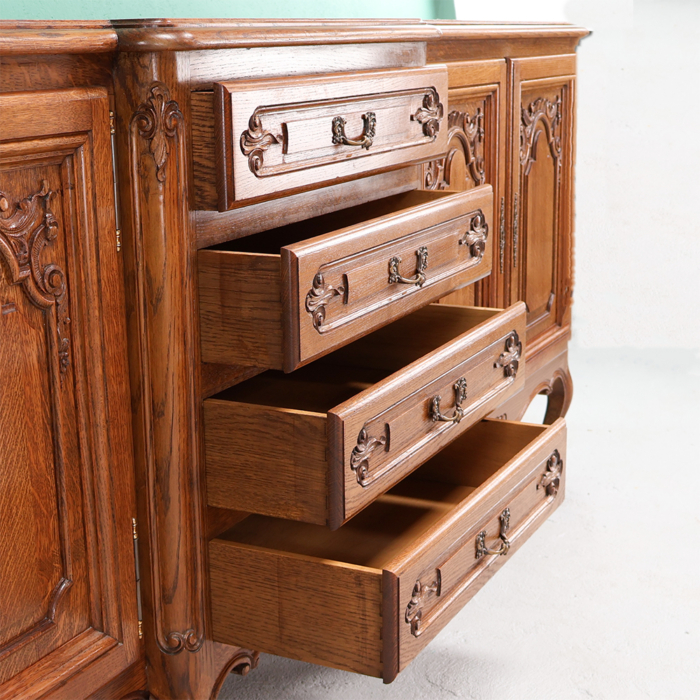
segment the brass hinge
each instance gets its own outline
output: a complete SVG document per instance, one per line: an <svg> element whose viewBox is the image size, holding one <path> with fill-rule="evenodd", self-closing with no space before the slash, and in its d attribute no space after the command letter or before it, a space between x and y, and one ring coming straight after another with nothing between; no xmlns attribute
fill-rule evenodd
<svg viewBox="0 0 700 700"><path fill-rule="evenodd" d="M132 518L132 529L135 564L136 593L137 603L138 633L139 639L143 639L143 627L142 604L140 580L139 554L138 547L138 537L137 522L136 518Z"/></svg>
<svg viewBox="0 0 700 700"><path fill-rule="evenodd" d="M110 110L109 115L109 122L111 139L112 155L112 166L114 194L115 218L115 227L116 249L120 253L122 244L121 233L119 205L116 153L116 135L115 116L114 112Z"/></svg>

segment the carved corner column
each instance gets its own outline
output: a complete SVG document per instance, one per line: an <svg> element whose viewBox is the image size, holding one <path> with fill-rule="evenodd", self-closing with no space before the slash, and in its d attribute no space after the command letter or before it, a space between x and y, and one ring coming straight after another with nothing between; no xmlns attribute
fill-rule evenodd
<svg viewBox="0 0 700 700"><path fill-rule="evenodd" d="M189 124L189 87L182 76L177 54L166 52L124 53L119 54L116 75L116 127L121 219L125 263L129 356L135 448L144 639L150 692L158 698L214 698L229 670L255 667L257 654L208 641L206 551L203 469L198 431L200 419L200 363L196 329L197 320L193 223L189 203L191 187L188 156Z"/></svg>

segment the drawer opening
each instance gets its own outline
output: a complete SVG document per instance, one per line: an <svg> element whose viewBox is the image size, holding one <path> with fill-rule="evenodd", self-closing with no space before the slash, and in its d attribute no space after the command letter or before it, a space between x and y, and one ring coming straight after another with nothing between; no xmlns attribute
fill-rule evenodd
<svg viewBox="0 0 700 700"><path fill-rule="evenodd" d="M280 248L318 236L367 223L377 218L399 214L403 211L431 203L454 195L454 193L414 190L338 211L219 244L207 250L280 255Z"/></svg>
<svg viewBox="0 0 700 700"><path fill-rule="evenodd" d="M224 391L212 398L243 403L271 406L325 414L329 410L451 341L497 315L501 310L484 308L432 304L364 337L337 351L289 374L271 370ZM405 338L405 342L397 342L397 338Z"/></svg>
<svg viewBox="0 0 700 700"><path fill-rule="evenodd" d="M418 540L433 526L450 513L466 503L477 489L484 484L546 430L547 426L485 420L477 424L373 503L338 530L332 532L326 527L259 515L251 515L223 534L220 539L268 549L280 549L289 553L383 570L396 557Z"/></svg>
<svg viewBox="0 0 700 700"><path fill-rule="evenodd" d="M289 372L489 274L492 265L493 237L493 194L490 184L462 192L412 190L335 212L242 237L197 252L202 360L209 363L243 365Z"/></svg>

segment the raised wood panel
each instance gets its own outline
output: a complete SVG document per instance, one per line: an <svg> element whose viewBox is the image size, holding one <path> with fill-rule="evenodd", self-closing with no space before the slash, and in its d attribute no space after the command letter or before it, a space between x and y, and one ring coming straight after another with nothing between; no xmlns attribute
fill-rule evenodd
<svg viewBox="0 0 700 700"><path fill-rule="evenodd" d="M115 242L107 91L94 89L0 96L0 280L0 582L0 698L32 698L53 691L100 656L103 660L101 676L82 679L86 694L134 662L139 655L131 519L134 513L130 434L127 420L126 363L122 289Z"/></svg>
<svg viewBox="0 0 700 700"><path fill-rule="evenodd" d="M524 300L528 308L528 340L548 336L568 324L572 282L571 257L573 215L571 197L573 153L574 66L571 56L516 60L512 62L513 98L511 188L512 277L511 298Z"/></svg>
<svg viewBox="0 0 700 700"><path fill-rule="evenodd" d="M448 116L448 151L446 157L423 165L424 188L454 191L463 191L485 184L491 184L494 192L494 223L491 230L494 253L493 269L490 276L479 283L459 290L443 298L444 303L466 305L501 306L508 305L505 293L506 252L505 227L505 188L506 68L505 60L463 61L448 66L450 112Z"/></svg>

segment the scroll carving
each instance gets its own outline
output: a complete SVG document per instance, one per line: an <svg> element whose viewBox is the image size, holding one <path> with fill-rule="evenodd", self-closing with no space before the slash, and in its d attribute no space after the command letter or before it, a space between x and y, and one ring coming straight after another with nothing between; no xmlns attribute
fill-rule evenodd
<svg viewBox="0 0 700 700"><path fill-rule="evenodd" d="M509 378L515 378L519 367L519 362L522 352L522 344L519 339L518 333L514 330L507 338L505 344L505 352L503 352L495 363L493 367L502 367L504 371L504 375Z"/></svg>
<svg viewBox="0 0 700 700"><path fill-rule="evenodd" d="M250 118L247 130L242 133L240 139L240 146L242 153L248 157L249 170L257 175L263 166L264 154L269 147L275 144L281 144L285 141L281 134L275 135L270 132L263 129L261 118L260 114L256 110Z"/></svg>
<svg viewBox="0 0 700 700"><path fill-rule="evenodd" d="M562 100L559 94L554 101L541 97L532 102L526 107L521 107L520 142L520 162L526 174L535 160L535 148L537 125L541 122L544 126L552 157L558 161L561 154L561 141L560 128L562 120Z"/></svg>
<svg viewBox="0 0 700 700"><path fill-rule="evenodd" d="M545 472L537 486L537 489L543 488L548 496L553 497L557 495L559 488L561 475L563 468L563 461L558 450L554 450L553 454L548 458L545 469Z"/></svg>
<svg viewBox="0 0 700 700"><path fill-rule="evenodd" d="M477 186L486 183L485 170L485 162L483 153L485 140L484 115L483 109L479 106L473 114L466 111L451 111L448 115L449 141L456 139L464 152L465 162L471 178ZM457 148L452 148L446 157L432 161L424 166L424 188L432 190L444 190L451 187L458 188L458 183L451 183L451 165Z"/></svg>
<svg viewBox="0 0 700 700"><path fill-rule="evenodd" d="M481 260L485 251L489 228L482 211L480 210L471 217L469 227L463 236L459 240L459 245L465 245L469 247L470 255L478 260Z"/></svg>
<svg viewBox="0 0 700 700"><path fill-rule="evenodd" d="M352 451L350 459L350 467L355 474L358 482L362 487L368 486L373 480L369 470L369 460L373 453L379 449L387 449L389 440L388 433L388 426L385 426L385 434L378 437L374 437L370 435L367 429L363 427L358 436L357 443Z"/></svg>
<svg viewBox="0 0 700 700"><path fill-rule="evenodd" d="M63 270L58 264L51 262L44 264L41 260L43 249L56 239L59 223L50 208L50 202L55 192L49 189L47 182L43 180L39 191L12 206L7 194L0 192L0 251L9 271L8 284L20 284L28 297L38 308L45 309L55 305L56 312L57 353L61 376L66 373L70 365L70 347L66 276Z"/></svg>
<svg viewBox="0 0 700 700"><path fill-rule="evenodd" d="M325 284L324 274L319 272L315 276L312 285L312 289L306 294L305 308L307 312L311 314L313 326L318 332L322 332L322 328L326 315L326 306L335 296L344 296L346 293L346 285L340 285L334 286Z"/></svg>
<svg viewBox="0 0 700 700"><path fill-rule="evenodd" d="M444 108L435 89L432 87L424 97L422 105L415 113L411 115L411 120L416 121L422 125L424 135L434 140L437 136L444 113Z"/></svg>
<svg viewBox="0 0 700 700"><path fill-rule="evenodd" d="M414 636L418 637L421 632L422 616L422 608L428 598L433 594L439 596L441 592L441 580L440 571L437 570L435 579L429 584L424 584L420 580L416 581L412 594L411 599L406 608L405 615L405 623L410 624L411 632Z"/></svg>
<svg viewBox="0 0 700 700"><path fill-rule="evenodd" d="M156 167L156 179L163 184L166 178L166 167L169 154L169 140L176 137L179 124L183 123L183 116L177 103L170 99L169 89L163 84L156 81L151 87L148 99L140 105L134 114L132 120L136 125L140 135L149 142L149 149L155 161Z"/></svg>

